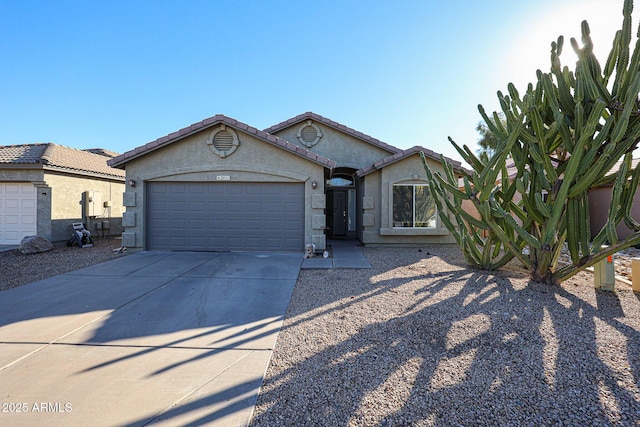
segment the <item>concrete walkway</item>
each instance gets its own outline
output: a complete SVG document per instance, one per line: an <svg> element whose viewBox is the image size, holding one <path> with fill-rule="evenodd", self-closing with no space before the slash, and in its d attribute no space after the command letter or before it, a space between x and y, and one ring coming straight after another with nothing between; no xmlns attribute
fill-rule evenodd
<svg viewBox="0 0 640 427"><path fill-rule="evenodd" d="M97 426L188 425L234 426L248 423L303 260L300 254L183 253L142 252L0 293L0 381L1 399L0 425Z"/></svg>
<svg viewBox="0 0 640 427"><path fill-rule="evenodd" d="M331 246L332 257L328 258L324 258L320 256L304 259L302 266L303 269L325 269L340 268L349 269L372 268L369 262L364 256L359 246L361 244L355 240L330 240L326 243Z"/></svg>

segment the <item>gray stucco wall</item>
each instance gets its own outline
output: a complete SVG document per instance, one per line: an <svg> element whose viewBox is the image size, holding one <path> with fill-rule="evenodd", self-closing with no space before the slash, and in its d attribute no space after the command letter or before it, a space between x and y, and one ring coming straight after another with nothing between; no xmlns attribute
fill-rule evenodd
<svg viewBox="0 0 640 427"><path fill-rule="evenodd" d="M362 228L361 239L363 244L372 246L379 245L391 245L406 246L430 244L445 244L456 243L447 229L441 223L438 217L436 229L394 228L392 222L393 209L392 192L394 184L428 184L426 174L419 155L415 154L367 175L363 178L362 205ZM428 159L430 168L434 171L442 171L440 164Z"/></svg>
<svg viewBox="0 0 640 427"><path fill-rule="evenodd" d="M324 228L326 224L324 190L324 168L320 165L263 141L253 136L234 129L241 142L235 152L223 158L217 156L207 143L210 133L219 128L219 124L132 160L125 164L127 179L136 181L135 187L127 185L124 197L125 213L123 219L123 244L134 251L144 249L145 218L144 183L151 181L205 181L214 182L221 180L236 182L300 182L305 184L305 243L315 243L318 249L324 249L325 245ZM313 181L317 184L317 189L312 188Z"/></svg>
<svg viewBox="0 0 640 427"><path fill-rule="evenodd" d="M275 135L292 143L337 162L337 167L350 167L356 169L360 169L369 166L383 158L388 157L391 153L367 142L338 131L319 122L311 121L320 129L322 136L315 145L308 147L297 139L297 134L301 126L306 126L306 121L292 126L275 133Z"/></svg>

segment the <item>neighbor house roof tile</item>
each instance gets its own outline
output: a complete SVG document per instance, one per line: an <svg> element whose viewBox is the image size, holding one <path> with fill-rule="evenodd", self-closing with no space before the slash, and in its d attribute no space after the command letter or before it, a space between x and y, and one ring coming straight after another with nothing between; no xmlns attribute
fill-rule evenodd
<svg viewBox="0 0 640 427"><path fill-rule="evenodd" d="M109 157L93 152L102 149L81 150L52 143L29 144L6 146L0 146L0 168L5 164L21 164L42 165L42 169L63 171L67 172L94 176L98 175L113 178L124 179L124 172L106 165Z"/></svg>
<svg viewBox="0 0 640 427"><path fill-rule="evenodd" d="M310 119L328 126L387 151L393 153L402 151L398 148L390 145L370 136L317 114L312 112L306 112L295 117L289 119L265 129L265 132L270 133L275 133L281 130Z"/></svg>
<svg viewBox="0 0 640 427"><path fill-rule="evenodd" d="M292 153L332 169L336 166L336 162L324 157L316 155L305 149L298 149L299 147L273 135L221 114L216 115L198 122L151 142L128 151L108 161L108 164L113 167L122 168L127 162L144 155L154 150L170 144L193 134L222 123L235 129L255 136L270 144L284 149Z"/></svg>
<svg viewBox="0 0 640 427"><path fill-rule="evenodd" d="M34 164L39 163L42 156L49 144L44 143L39 143L35 144L14 145L8 146L0 146L0 164Z"/></svg>

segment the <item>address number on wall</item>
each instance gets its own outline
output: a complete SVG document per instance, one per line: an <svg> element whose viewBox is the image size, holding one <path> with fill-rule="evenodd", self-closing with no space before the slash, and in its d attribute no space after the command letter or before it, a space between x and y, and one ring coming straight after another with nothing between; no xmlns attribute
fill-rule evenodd
<svg viewBox="0 0 640 427"><path fill-rule="evenodd" d="M217 177L217 181L230 181L231 179L231 177L227 175L218 175Z"/></svg>

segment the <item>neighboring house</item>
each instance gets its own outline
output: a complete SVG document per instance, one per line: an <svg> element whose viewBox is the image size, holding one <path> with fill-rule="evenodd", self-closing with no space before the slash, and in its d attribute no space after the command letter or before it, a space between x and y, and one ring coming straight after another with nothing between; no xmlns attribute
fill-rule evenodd
<svg viewBox="0 0 640 427"><path fill-rule="evenodd" d="M589 190L588 196L589 202L589 216L591 237L595 237L605 225L608 219L609 210L612 194L613 184L609 184ZM640 189L638 189L634 197L631 210L631 215L634 220L640 222ZM633 230L627 227L623 220L616 228L619 239L624 239L633 233ZM480 214L470 200L464 200L462 204L464 210L478 219L481 219ZM517 174L517 169L512 161L507 164L507 171L510 181L514 179ZM623 162L620 161L607 173L610 174L617 172ZM631 167L633 171L640 164L640 159L633 159ZM514 196L514 201L518 203L521 199L520 194L516 192ZM459 179L459 186L464 192L463 181ZM501 179L499 175L495 185L501 185Z"/></svg>
<svg viewBox="0 0 640 427"><path fill-rule="evenodd" d="M261 131L223 115L216 115L109 160L109 165L126 170L127 185L124 196L123 245L136 250L261 250L294 251L303 250L305 244L314 244L317 250L325 249L327 239L349 238L358 239L365 245L421 245L431 243L454 243L452 236L439 220L433 199L428 191L426 174L419 155L423 150L433 170L441 170L440 156L419 146L404 151L314 113L305 113ZM447 159L460 172L460 163Z"/></svg>
<svg viewBox="0 0 640 427"><path fill-rule="evenodd" d="M21 145L0 146L0 244L19 244L24 236L37 235L55 242L69 240L73 222L82 222L95 235L120 235L122 231L121 220L123 209L122 204L125 176L124 171L109 167L106 162L115 154L102 149L80 150L49 143L38 143Z"/></svg>
<svg viewBox="0 0 640 427"><path fill-rule="evenodd" d="M606 224L612 195L613 185L611 184L590 190L589 195L589 210L591 230L591 235L594 237L602 228ZM640 221L640 192L638 188L635 194L631 210L631 217L637 221ZM624 239L634 232L627 227L623 219L616 229L619 238ZM619 162L611 169L610 173L617 172L623 162ZM634 169L640 164L640 159L633 159L631 168Z"/></svg>

